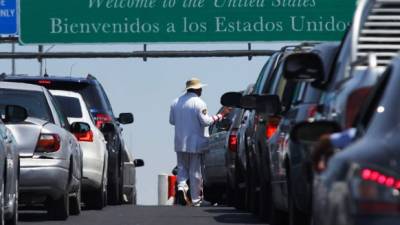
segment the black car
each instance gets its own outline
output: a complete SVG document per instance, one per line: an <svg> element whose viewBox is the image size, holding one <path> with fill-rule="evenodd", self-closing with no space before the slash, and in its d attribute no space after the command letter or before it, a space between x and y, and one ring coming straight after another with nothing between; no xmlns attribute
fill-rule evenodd
<svg viewBox="0 0 400 225"><path fill-rule="evenodd" d="M120 124L128 124L133 123L133 115L130 113L121 113L118 118L115 117L112 108L105 91L99 81L94 76L89 75L85 78L47 76L31 76L20 75L16 76L3 76L2 81L28 83L41 85L49 89L58 90L64 90L77 92L81 94L91 114L93 120L96 125L103 133L107 142L108 156L108 182L107 186L108 200L109 204L119 204L124 202L124 195L126 196L125 201L132 203L136 202L135 172L134 165L132 165L129 151L125 147L122 131ZM138 162L141 163L140 159Z"/></svg>
<svg viewBox="0 0 400 225"><path fill-rule="evenodd" d="M235 179L237 190L235 190L237 196L235 205L241 209L247 209L250 211L264 215L266 201L262 194L267 190L263 189L263 184L268 178L264 176L266 173L264 143L274 132L279 122L279 117L270 118L267 116L259 114L255 111L246 109L243 115L243 119L237 131L238 144L236 162L236 179ZM290 93L284 94L287 92L292 92L296 84L291 83L286 88L286 81L280 75L280 71L279 66L285 56L298 51L302 51L310 48L314 45L305 43L301 45L283 47L281 50L272 55L262 69L251 94L257 95L261 95L269 93L276 93L282 97L287 96L284 102L288 102L290 97ZM266 134L265 129L271 131Z"/></svg>
<svg viewBox="0 0 400 225"><path fill-rule="evenodd" d="M314 187L314 211L314 224L328 225L379 224L400 224L400 215L399 211L400 203L399 191L400 187L400 142L399 135L400 113L398 105L398 93L400 89L400 59L396 58L372 89L370 87L370 93L366 99L366 104L362 107L356 121L353 125L357 130L355 142L333 156L328 162L328 166L325 171L315 176ZM335 131L339 131L341 127L337 122L323 121L299 124L292 130L292 137L294 141L303 144L315 143L321 135Z"/></svg>
<svg viewBox="0 0 400 225"><path fill-rule="evenodd" d="M274 209L282 202L288 203L283 210L289 214L289 224L310 224L312 187L312 171L310 165L310 156L309 151L304 150L298 145L290 142L290 132L293 126L297 123L308 120L313 118L317 112L322 90L318 88L321 84L317 82L312 83L304 82L299 82L300 88L293 99L290 107L287 111L280 114L281 120L275 133L268 141L266 149L268 149L270 161L266 164L270 166L269 170L271 181L273 199L270 206ZM313 68L308 64L315 65L311 60L306 60L306 56L310 54L308 53L295 53L285 57L283 73L286 79L295 81L297 77L293 78L293 73L297 74L302 74L303 70L298 70L300 64L309 69ZM320 56L324 70L329 71L333 63L339 47L339 43L326 43L316 45L311 52ZM297 69L291 73L288 70L293 68Z"/></svg>

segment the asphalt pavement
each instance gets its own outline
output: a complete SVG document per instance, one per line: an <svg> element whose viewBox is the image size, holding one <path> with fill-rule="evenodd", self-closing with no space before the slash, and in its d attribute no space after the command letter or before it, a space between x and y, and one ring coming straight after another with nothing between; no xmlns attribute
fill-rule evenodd
<svg viewBox="0 0 400 225"><path fill-rule="evenodd" d="M189 225L203 225L226 224L244 225L257 224L264 224L255 217L249 213L238 211L236 209L227 207L186 207L176 206L170 207L148 206L141 206L123 205L121 206L109 206L101 211L89 210L84 210L80 216L72 216L66 221L53 221L48 218L46 212L42 211L20 211L19 218L19 224L30 225L103 225Z"/></svg>

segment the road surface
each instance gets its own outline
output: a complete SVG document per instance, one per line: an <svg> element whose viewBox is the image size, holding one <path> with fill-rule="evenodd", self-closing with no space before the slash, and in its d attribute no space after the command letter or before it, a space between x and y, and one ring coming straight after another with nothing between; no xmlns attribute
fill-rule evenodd
<svg viewBox="0 0 400 225"><path fill-rule="evenodd" d="M108 225L203 225L226 224L244 225L253 224L264 224L249 213L242 212L238 211L233 208L223 207L182 207L178 206L174 207L140 206L122 205L124 206L109 206L101 211L82 211L81 216L72 216L66 221L50 221L45 212L37 211L21 211L19 215L20 216L19 223L21 225Z"/></svg>

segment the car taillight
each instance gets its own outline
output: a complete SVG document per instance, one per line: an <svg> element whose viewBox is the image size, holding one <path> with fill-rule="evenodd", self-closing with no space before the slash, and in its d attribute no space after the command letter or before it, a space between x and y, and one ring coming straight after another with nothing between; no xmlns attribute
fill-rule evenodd
<svg viewBox="0 0 400 225"><path fill-rule="evenodd" d="M268 124L267 122L265 129L266 127L265 134L267 139L271 138L274 135L278 128L278 126L280 122L280 117L272 117L268 118Z"/></svg>
<svg viewBox="0 0 400 225"><path fill-rule="evenodd" d="M317 104L313 104L309 106L307 114L308 118L314 118L316 115L318 111L318 106Z"/></svg>
<svg viewBox="0 0 400 225"><path fill-rule="evenodd" d="M352 92L348 98L346 106L346 128L348 128L352 127L357 115L359 112L362 105L367 98L368 95L371 89L371 87L363 87L365 88L360 88Z"/></svg>
<svg viewBox="0 0 400 225"><path fill-rule="evenodd" d="M370 169L363 169L361 172L361 178L365 181L370 181L376 183L380 185L384 185L390 188L399 189L400 189L400 180L395 178L391 176L386 175L377 171Z"/></svg>
<svg viewBox="0 0 400 225"><path fill-rule="evenodd" d="M358 211L364 214L366 213L370 215L377 214L398 214L400 211L400 206L398 203L398 195L400 188L400 179L390 175L377 171L373 169L365 168L360 171L360 175L362 182L357 182L353 184L358 185L354 189L354 196L357 201Z"/></svg>
<svg viewBox="0 0 400 225"><path fill-rule="evenodd" d="M51 83L51 81L49 80L39 80L38 83L40 85L50 85Z"/></svg>
<svg viewBox="0 0 400 225"><path fill-rule="evenodd" d="M107 114L102 114L98 113L100 114L96 114L94 120L95 118L96 126L96 127L100 129L102 125L102 124L111 122L112 120L111 116Z"/></svg>
<svg viewBox="0 0 400 225"><path fill-rule="evenodd" d="M237 152L238 143L237 130L238 129L233 129L230 134L229 136L228 145L228 149L232 152Z"/></svg>
<svg viewBox="0 0 400 225"><path fill-rule="evenodd" d="M38 141L36 148L36 152L43 153L55 152L59 150L60 148L60 139L59 135L55 134L41 134Z"/></svg>
<svg viewBox="0 0 400 225"><path fill-rule="evenodd" d="M74 133L75 137L79 140L77 141L88 142L93 142L93 133L91 130L86 132L80 133Z"/></svg>

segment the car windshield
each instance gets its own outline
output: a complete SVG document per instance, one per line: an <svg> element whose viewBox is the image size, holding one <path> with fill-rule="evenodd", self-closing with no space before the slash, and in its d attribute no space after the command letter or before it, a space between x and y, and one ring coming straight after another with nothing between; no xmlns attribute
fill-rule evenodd
<svg viewBox="0 0 400 225"><path fill-rule="evenodd" d="M33 117L37 118L54 123L54 121L49 107L43 92L35 91L16 90L6 89L0 89L0 112L4 117L4 109L6 105L17 105L26 108L29 117Z"/></svg>
<svg viewBox="0 0 400 225"><path fill-rule="evenodd" d="M62 110L65 114L67 117L76 118L82 118L82 110L81 108L79 99L73 97L59 96L54 96L57 100Z"/></svg>

